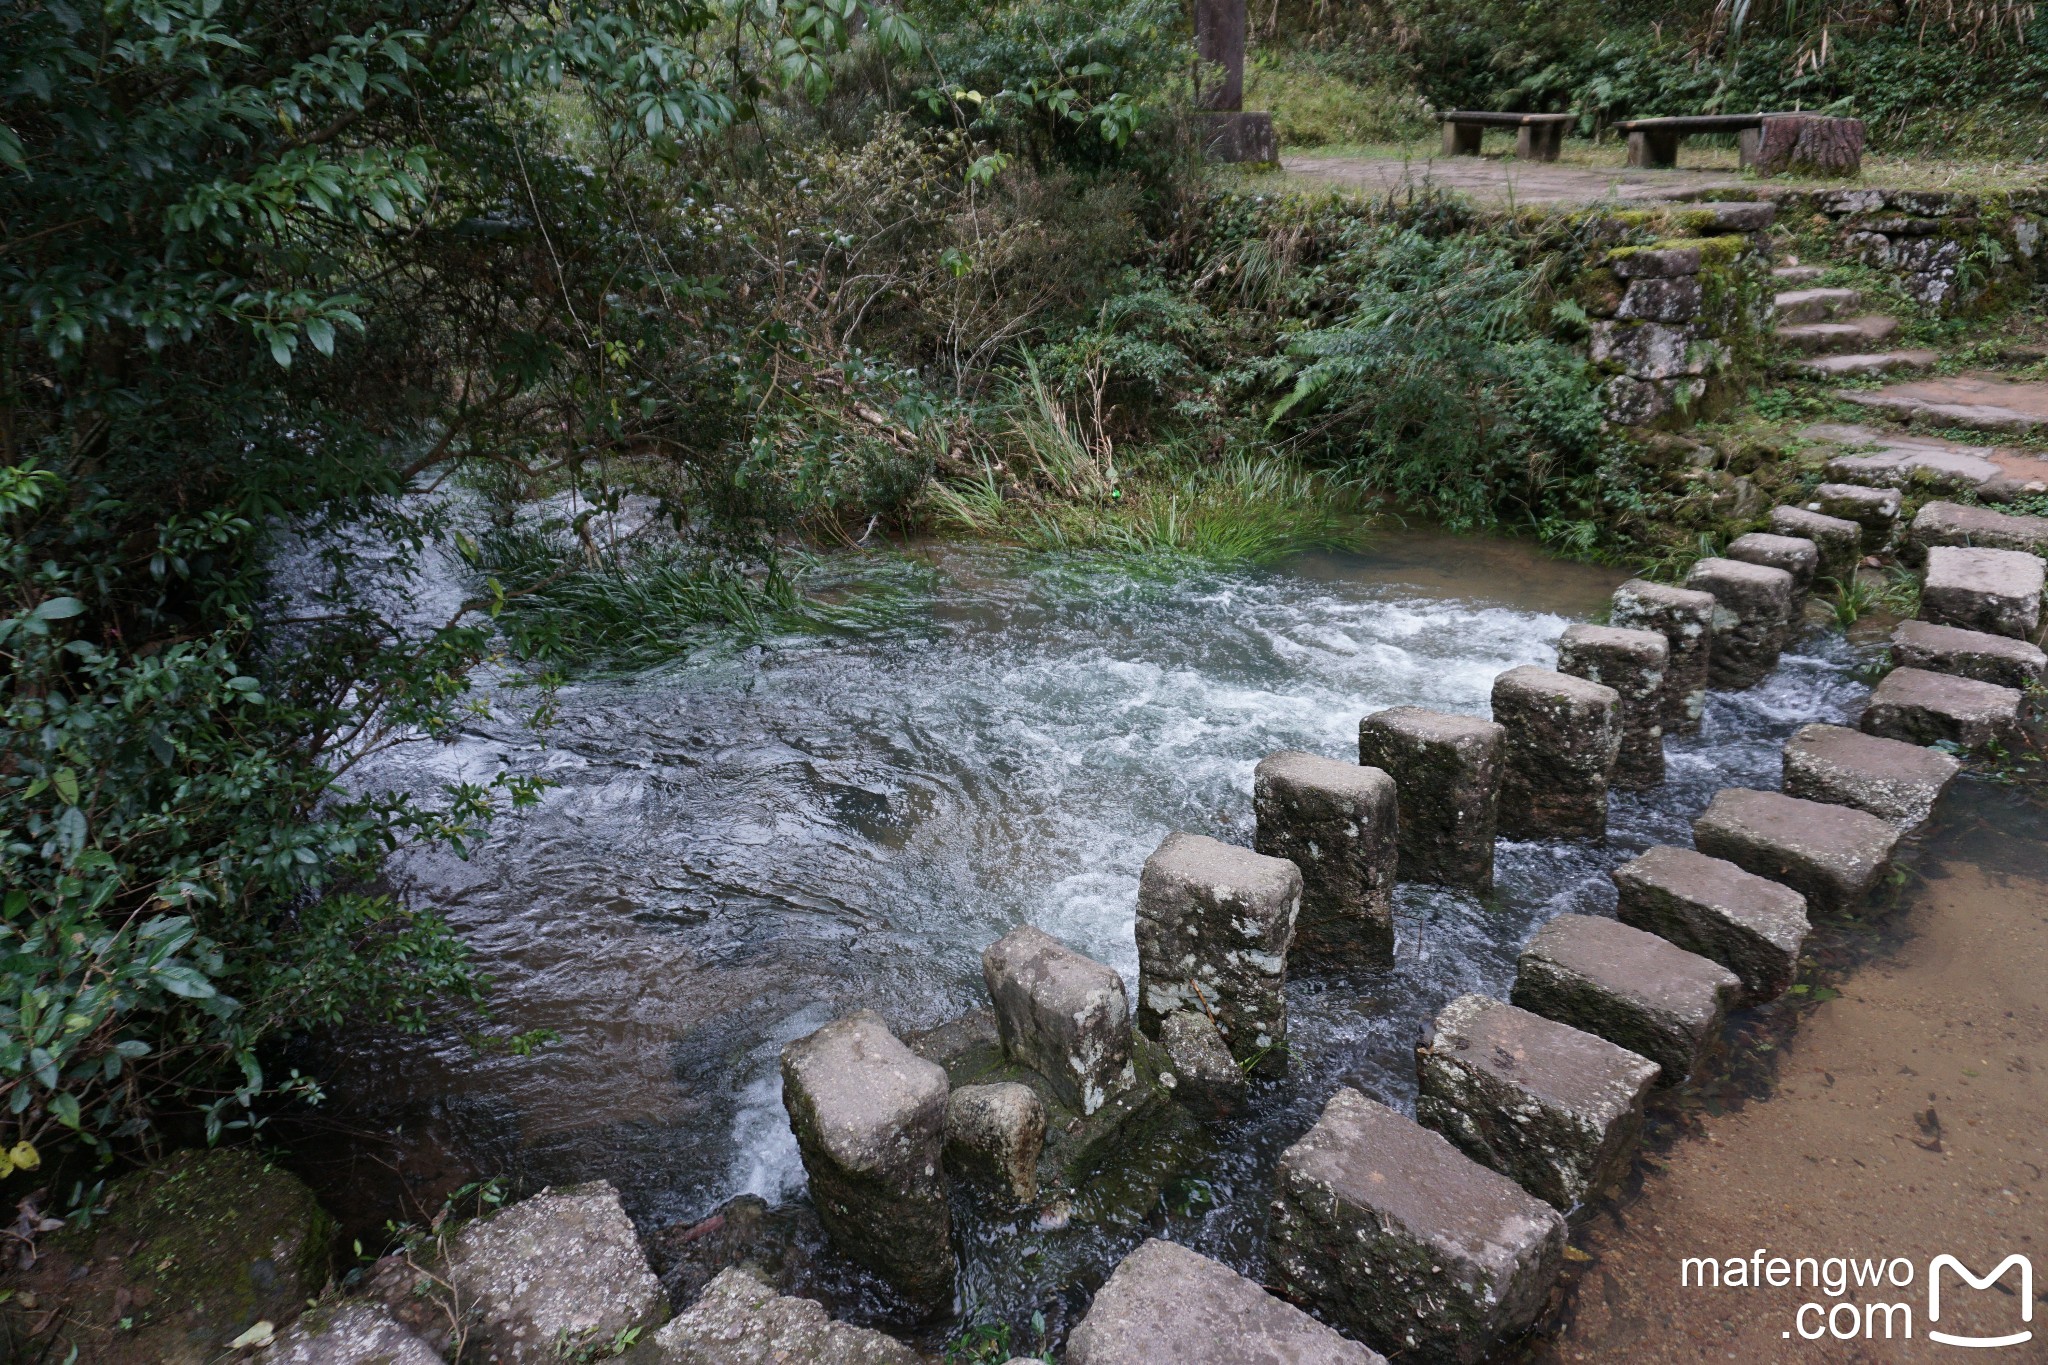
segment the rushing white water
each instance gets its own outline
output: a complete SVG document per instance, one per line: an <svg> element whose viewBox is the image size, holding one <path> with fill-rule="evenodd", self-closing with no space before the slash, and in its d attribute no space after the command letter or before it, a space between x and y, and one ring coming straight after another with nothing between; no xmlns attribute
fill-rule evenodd
<svg viewBox="0 0 2048 1365"><path fill-rule="evenodd" d="M555 1029L562 1040L527 1057L479 1054L451 1036L358 1048L348 1087L437 1134L471 1167L551 1180L609 1177L645 1226L696 1218L735 1193L793 1196L802 1185L776 1082L777 1049L843 1011L871 1006L908 1029L981 1005L979 948L1024 921L1135 977L1134 894L1142 861L1173 828L1249 843L1251 772L1259 757L1284 748L1354 758L1359 717L1397 703L1484 715L1492 678L1509 666L1553 663L1555 638L1623 575L1409 540L1402 556L1165 580L1079 575L989 555L940 555L943 582L921 626L853 640L798 641L622 679L581 681L562 694L564 722L544 739L487 722L450 749L410 751L383 766L381 780L420 785L507 765L556 779L539 809L506 821L468 863L440 853L404 859L397 876L452 917L494 979L503 1027ZM1265 1172L1341 1080L1408 1106L1417 1027L1461 990L1505 992L1525 936L1553 913L1612 906L1605 870L1654 842L1688 842L1688 821L1722 785L1777 786L1778 743L1796 724L1845 716L1861 694L1845 648L1816 634L1761 688L1712 698L1703 735L1671 743L1671 782L1654 794L1618 798L1607 845L1503 844L1494 900L1403 888L1396 969L1364 978L1300 980L1291 987L1293 1070L1233 1132L1211 1175L1214 1205L1188 1213L1174 1235L1242 1265L1255 1265ZM1014 1269L1030 1236L1010 1230L968 1268L970 1294L1013 1309L1048 1290ZM1124 1229L1090 1254L1108 1261L1139 1234Z"/></svg>

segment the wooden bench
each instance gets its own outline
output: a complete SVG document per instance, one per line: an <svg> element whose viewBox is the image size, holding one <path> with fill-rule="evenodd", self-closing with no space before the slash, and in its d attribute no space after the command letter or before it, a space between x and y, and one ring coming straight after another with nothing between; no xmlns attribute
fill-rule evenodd
<svg viewBox="0 0 2048 1365"><path fill-rule="evenodd" d="M1624 121L1614 125L1628 135L1628 166L1638 168L1670 168L1676 166L1678 147L1685 137L1698 133L1735 133L1738 139L1739 165L1749 168L1756 160L1760 134L1766 113L1657 117Z"/></svg>
<svg viewBox="0 0 2048 1365"><path fill-rule="evenodd" d="M1479 155L1484 130L1489 127L1517 129L1516 155L1524 160L1557 161L1566 126L1578 119L1576 113L1535 114L1477 111L1452 111L1442 115L1443 155Z"/></svg>

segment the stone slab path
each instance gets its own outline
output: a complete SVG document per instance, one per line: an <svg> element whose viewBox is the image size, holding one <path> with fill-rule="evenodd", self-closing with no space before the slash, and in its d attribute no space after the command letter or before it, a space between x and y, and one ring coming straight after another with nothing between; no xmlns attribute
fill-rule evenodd
<svg viewBox="0 0 2048 1365"><path fill-rule="evenodd" d="M2020 492L2026 485L2039 482L2048 488L2048 458L2021 450L1973 444L1857 424L1820 422L1798 431L1801 438L1840 449L1843 453L1830 460L1826 470L1830 477L1895 487L1922 481L1944 488L1978 488L2001 481L2010 481ZM1905 387L1927 387L1943 381L1930 381Z"/></svg>
<svg viewBox="0 0 2048 1365"><path fill-rule="evenodd" d="M1957 426L1978 430L2026 433L2048 427L2048 382L2007 380L1993 376L1969 374L1891 384L1876 390L1842 393L1841 398L1900 419L1936 426Z"/></svg>
<svg viewBox="0 0 2048 1365"><path fill-rule="evenodd" d="M1457 190L1482 203L1508 204L1598 203L1611 198L1627 203L1685 198L1704 190L1743 186L1739 173L1679 169L1665 170L1609 169L1530 163L1482 157L1408 159L1290 154L1283 158L1282 169L1291 176L1331 187L1378 194L1428 186Z"/></svg>

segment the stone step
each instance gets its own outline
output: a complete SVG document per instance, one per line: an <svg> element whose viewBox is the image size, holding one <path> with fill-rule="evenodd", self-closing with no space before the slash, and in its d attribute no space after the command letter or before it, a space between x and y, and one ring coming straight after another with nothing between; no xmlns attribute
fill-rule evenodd
<svg viewBox="0 0 2048 1365"><path fill-rule="evenodd" d="M1825 272L1824 267L1793 263L1776 267L1771 271L1773 278L1793 286L1809 285L1818 280Z"/></svg>
<svg viewBox="0 0 2048 1365"><path fill-rule="evenodd" d="M1775 668L1793 627L1793 576L1782 569L1716 557L1697 560L1688 571L1685 588L1710 594L1716 603L1708 664L1710 681L1717 689L1740 690L1757 685Z"/></svg>
<svg viewBox="0 0 2048 1365"><path fill-rule="evenodd" d="M1620 695L1612 688L1583 678L1527 664L1497 675L1490 693L1493 718L1504 730L1503 764L1498 816L1499 833L1505 838L1604 838L1607 825L1608 787L1620 743Z"/></svg>
<svg viewBox="0 0 2048 1365"><path fill-rule="evenodd" d="M1781 793L1732 788L1720 791L1692 827L1698 851L1733 863L1742 869L1780 882L1799 892L1814 911L1836 913L1857 907L1873 892L1888 869L1900 832L1888 822L1861 810L1786 796Z"/></svg>
<svg viewBox="0 0 2048 1365"><path fill-rule="evenodd" d="M1304 890L1289 952L1290 961L1368 968L1391 966L1394 942L1393 895L1398 859L1397 793L1394 778L1380 769L1290 750L1265 757L1254 772L1255 849L1258 853L1294 862L1302 874Z"/></svg>
<svg viewBox="0 0 2048 1365"><path fill-rule="evenodd" d="M1750 1001L1778 999L1793 983L1810 926L1804 897L1787 886L1747 871L1730 862L1689 849L1659 845L1609 873L1617 888L1617 915L1621 923L1659 935L1679 947L1724 965L1739 977Z"/></svg>
<svg viewBox="0 0 2048 1365"><path fill-rule="evenodd" d="M1807 353L1840 352L1866 349L1889 338L1899 327L1898 319L1887 315L1866 315L1850 319L1777 326L1775 334L1785 344Z"/></svg>
<svg viewBox="0 0 2048 1365"><path fill-rule="evenodd" d="M1783 750L1783 792L1792 797L1856 807L1909 831L1927 819L1939 797L1962 767L1954 757L1939 751L1834 725L1809 723L1791 736Z"/></svg>
<svg viewBox="0 0 2048 1365"><path fill-rule="evenodd" d="M1890 639L1893 665L1981 681L2004 687L2023 689L2030 685L2048 685L2048 653L2031 643L1999 635L1914 620L1899 623Z"/></svg>
<svg viewBox="0 0 2048 1365"><path fill-rule="evenodd" d="M1814 424L1796 433L1803 438L1845 446L1876 448L1837 456L1828 460L1824 470L1832 480L1882 487L1935 487L1951 489L1975 488L2006 473L2004 467L1994 459L1995 449L1849 424Z"/></svg>
<svg viewBox="0 0 2048 1365"><path fill-rule="evenodd" d="M1814 489L1806 505L1807 509L1828 516L1856 522L1863 528L1862 544L1865 551L1873 551L1885 545L1891 537L1902 508L1903 500L1899 489L1844 483L1822 483Z"/></svg>
<svg viewBox="0 0 2048 1365"><path fill-rule="evenodd" d="M1884 411L1912 422L1938 427L1957 426L1975 430L2027 433L2048 424L2048 382L2007 380L1989 376L1961 375L1903 383L1874 390L1842 393L1844 399L1870 409Z"/></svg>
<svg viewBox="0 0 2048 1365"><path fill-rule="evenodd" d="M1814 541L1819 553L1816 577L1845 583L1862 559L1862 526L1856 521L1829 515L1814 509L1781 505L1772 509L1768 526L1773 534Z"/></svg>
<svg viewBox="0 0 2048 1365"><path fill-rule="evenodd" d="M1660 633L1666 638L1669 660L1663 685L1663 727L1666 734L1690 733L1699 730L1708 686L1711 634L1715 600L1710 593L1633 578L1619 586L1611 597L1610 621L1614 626Z"/></svg>
<svg viewBox="0 0 2048 1365"><path fill-rule="evenodd" d="M1474 1365L1527 1328L1543 1310L1563 1264L1567 1229L1564 1217L1511 1180L1467 1157L1441 1135L1348 1087L1339 1087L1314 1126L1278 1159L1269 1235L1268 1271L1277 1290L1348 1334L1402 1358Z"/></svg>
<svg viewBox="0 0 2048 1365"><path fill-rule="evenodd" d="M1920 553L1937 545L2021 551L2048 558L2048 518L2004 513L1986 507L1938 501L1924 504L1910 525L1906 542Z"/></svg>
<svg viewBox="0 0 2048 1365"><path fill-rule="evenodd" d="M984 983L993 1005L1003 1050L1010 1060L1043 1076L1061 1102L1085 1117L1093 1114L1131 1082L1132 1022L1123 977L1113 968L1082 955L1031 925L1013 930L980 953Z"/></svg>
<svg viewBox="0 0 2048 1365"><path fill-rule="evenodd" d="M1939 353L1923 349L1902 349L1888 352L1851 353L1811 356L1795 362L1796 369L1827 377L1859 377L1929 369L1939 363Z"/></svg>
<svg viewBox="0 0 2048 1365"><path fill-rule="evenodd" d="M1968 752L1978 752L1997 744L2010 749L2022 740L2023 692L1981 681L1907 667L1894 668L1871 693L1859 726L1866 733L1918 745L1946 743Z"/></svg>
<svg viewBox="0 0 2048 1365"><path fill-rule="evenodd" d="M1418 1083L1417 1120L1440 1132L1476 1160L1509 1177L1560 1211L1569 1212L1616 1183L1628 1168L1640 1137L1645 1100L1660 1071L1650 1060L1599 1037L1482 994L1468 994L1453 1000L1436 1016L1429 1040L1417 1049Z"/></svg>
<svg viewBox="0 0 2048 1365"><path fill-rule="evenodd" d="M1558 672L1612 687L1619 699L1620 740L1611 784L1618 789L1645 790L1661 785L1666 772L1662 737L1665 683L1670 663L1670 647L1662 632L1578 623L1568 626L1557 644Z"/></svg>
<svg viewBox="0 0 2048 1365"><path fill-rule="evenodd" d="M1774 298L1779 326L1804 324L1834 319L1859 307L1862 301L1861 291L1851 288L1805 288L1778 292Z"/></svg>
<svg viewBox="0 0 2048 1365"><path fill-rule="evenodd" d="M1794 617L1810 590L1819 568L1820 554L1818 544L1809 538L1751 531L1729 543L1723 557L1741 562L1780 569L1792 576Z"/></svg>
<svg viewBox="0 0 2048 1365"><path fill-rule="evenodd" d="M1941 545L1928 548L1919 617L1929 622L2031 641L2039 635L2045 567L2042 558L2025 551Z"/></svg>
<svg viewBox="0 0 2048 1365"><path fill-rule="evenodd" d="M1742 995L1742 981L1725 966L1681 948L1658 935L1605 918L1562 913L1541 927L1521 952L1510 1002L1515 1006L1603 1038L1659 1065L1661 1086L1678 1085L1690 1076L1703 1049L1717 1040L1726 1008Z"/></svg>
<svg viewBox="0 0 2048 1365"><path fill-rule="evenodd" d="M1289 1361L1304 1365L1385 1365L1382 1355L1345 1337L1218 1262L1173 1243L1149 1238L1120 1262L1068 1339L1065 1356L1068 1365L1145 1365L1169 1361L1179 1365L1235 1365L1248 1360Z"/></svg>
<svg viewBox="0 0 2048 1365"><path fill-rule="evenodd" d="M1505 731L1492 721L1405 705L1380 711L1362 718L1359 729L1359 763L1390 773L1396 782L1399 802L1399 879L1454 886L1484 895L1491 889Z"/></svg>

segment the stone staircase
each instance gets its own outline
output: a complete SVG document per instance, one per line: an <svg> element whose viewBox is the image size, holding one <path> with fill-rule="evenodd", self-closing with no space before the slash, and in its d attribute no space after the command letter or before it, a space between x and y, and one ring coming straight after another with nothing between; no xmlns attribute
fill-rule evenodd
<svg viewBox="0 0 2048 1365"><path fill-rule="evenodd" d="M1927 369L1939 359L1933 351L1912 348L1881 349L1900 325L1894 316L1860 312L1863 302L1860 290L1818 287L1813 283L1822 275L1822 268L1793 261L1775 269L1772 274L1784 287L1775 297L1778 321L1775 334L1789 346L1807 354L1795 367L1822 376L1858 376Z"/></svg>

